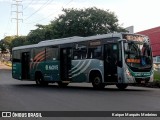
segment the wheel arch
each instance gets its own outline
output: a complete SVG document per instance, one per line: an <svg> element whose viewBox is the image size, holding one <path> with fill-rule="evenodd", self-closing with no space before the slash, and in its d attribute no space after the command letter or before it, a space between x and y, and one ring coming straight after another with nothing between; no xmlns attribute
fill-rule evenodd
<svg viewBox="0 0 160 120"><path fill-rule="evenodd" d="M36 71L35 71L34 75L34 79L36 79L37 75L42 75L42 77L44 77L42 73L42 71L38 70Z"/></svg>

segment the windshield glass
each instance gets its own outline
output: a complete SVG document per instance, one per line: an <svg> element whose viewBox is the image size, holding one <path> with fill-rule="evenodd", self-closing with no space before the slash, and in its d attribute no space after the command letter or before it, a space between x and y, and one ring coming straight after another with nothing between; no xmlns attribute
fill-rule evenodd
<svg viewBox="0 0 160 120"><path fill-rule="evenodd" d="M146 42L129 41L128 41L126 42L124 42L124 50L125 62L126 62L128 66L135 68L147 68L151 67L152 64L151 49L150 45Z"/></svg>

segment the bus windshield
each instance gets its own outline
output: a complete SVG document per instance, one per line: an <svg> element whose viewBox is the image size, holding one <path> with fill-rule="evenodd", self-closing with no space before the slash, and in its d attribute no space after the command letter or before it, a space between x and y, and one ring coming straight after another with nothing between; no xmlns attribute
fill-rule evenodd
<svg viewBox="0 0 160 120"><path fill-rule="evenodd" d="M126 41L128 42L124 42L124 51L125 61L128 66L134 68L142 69L143 68L150 68L152 64L152 58L151 49L150 45L146 42L132 41Z"/></svg>

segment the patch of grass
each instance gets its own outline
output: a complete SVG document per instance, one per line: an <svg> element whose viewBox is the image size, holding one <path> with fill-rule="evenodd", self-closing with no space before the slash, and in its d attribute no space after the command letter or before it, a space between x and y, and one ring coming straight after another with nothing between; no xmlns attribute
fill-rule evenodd
<svg viewBox="0 0 160 120"><path fill-rule="evenodd" d="M154 71L154 81L160 81L160 71Z"/></svg>
<svg viewBox="0 0 160 120"><path fill-rule="evenodd" d="M12 67L12 63L9 61L5 61L4 64L10 67Z"/></svg>
<svg viewBox="0 0 160 120"><path fill-rule="evenodd" d="M7 66L12 67L12 64L11 63L7 63Z"/></svg>

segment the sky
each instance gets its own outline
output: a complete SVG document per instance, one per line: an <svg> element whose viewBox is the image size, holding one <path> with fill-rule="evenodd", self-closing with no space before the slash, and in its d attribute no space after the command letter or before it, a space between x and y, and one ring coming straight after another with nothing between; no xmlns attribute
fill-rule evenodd
<svg viewBox="0 0 160 120"><path fill-rule="evenodd" d="M160 14L159 16L160 9L159 4L160 6L160 0L0 0L0 40L4 38L6 36L15 35L17 34L16 29L17 29L16 24L16 20L13 18L16 18L16 13L13 11L16 11L16 1L21 1L18 8L20 13L19 14L19 26L19 35L26 35L32 30L36 29L35 25L38 24L46 25L48 24L57 17L61 14L63 13L62 10L64 8L76 8L80 9L83 8L96 7L105 10L109 10L113 12L114 12L118 19L121 26L125 28L130 26L134 26L134 32L137 32L156 27L160 26Z"/></svg>

